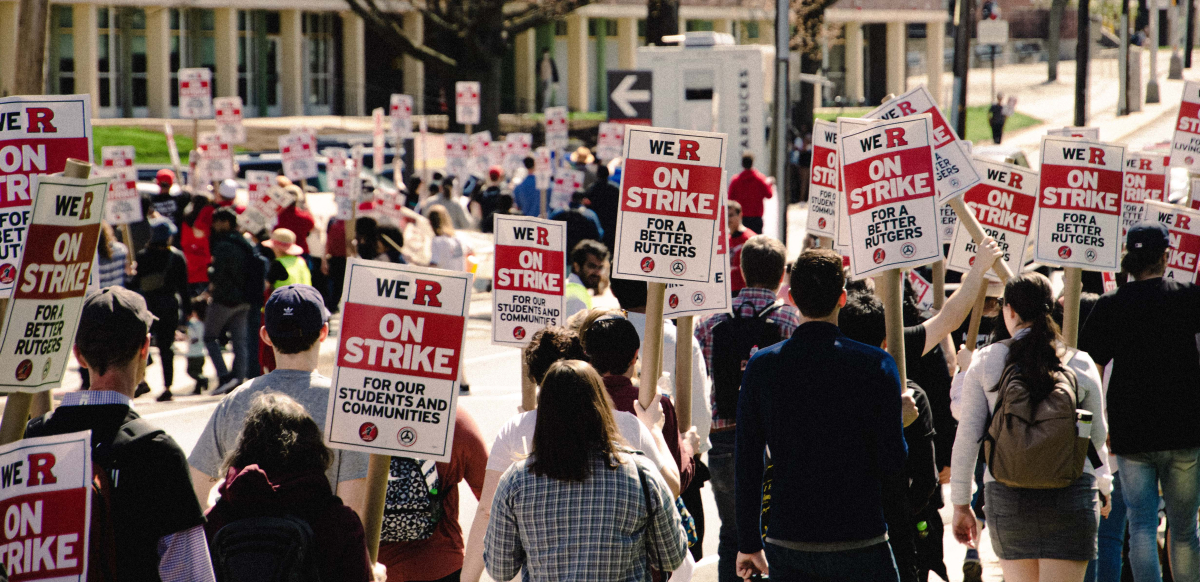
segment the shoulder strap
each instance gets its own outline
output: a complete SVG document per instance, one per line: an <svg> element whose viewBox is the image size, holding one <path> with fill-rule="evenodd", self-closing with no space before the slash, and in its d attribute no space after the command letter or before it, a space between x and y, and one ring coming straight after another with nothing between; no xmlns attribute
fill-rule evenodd
<svg viewBox="0 0 1200 582"><path fill-rule="evenodd" d="M115 436L111 445L112 450L115 450L138 441L156 437L161 434L165 434L165 431L156 427L147 420L141 417L137 417L127 422L120 428Z"/></svg>
<svg viewBox="0 0 1200 582"><path fill-rule="evenodd" d="M646 531L646 549L648 557L652 553L651 546L650 533L652 528L650 522L653 518L652 511L651 494L642 468L631 456L630 461L633 465L637 474L647 509L647 524ZM653 552L654 556L654 561L653 566L666 577L667 572L663 567L657 552Z"/></svg>
<svg viewBox="0 0 1200 582"><path fill-rule="evenodd" d="M776 302L772 302L770 305L766 306L755 314L755 318L765 318L767 317L776 311L782 308L783 304Z"/></svg>

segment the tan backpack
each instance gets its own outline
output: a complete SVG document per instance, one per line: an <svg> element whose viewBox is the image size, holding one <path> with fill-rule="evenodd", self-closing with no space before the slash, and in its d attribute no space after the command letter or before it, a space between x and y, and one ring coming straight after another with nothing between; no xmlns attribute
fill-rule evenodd
<svg viewBox="0 0 1200 582"><path fill-rule="evenodd" d="M1091 454L1090 438L1079 437L1076 426L1076 410L1079 404L1076 374L1065 365L1055 372L1055 386L1043 401L1033 404L1028 384L1014 365L1007 365L997 388L999 394L983 439L984 453L988 467L996 481L1013 488L1040 489L1065 488L1082 475L1085 461ZM1072 349L1066 356L1067 362L1074 353ZM1092 459L1097 465L1098 456Z"/></svg>

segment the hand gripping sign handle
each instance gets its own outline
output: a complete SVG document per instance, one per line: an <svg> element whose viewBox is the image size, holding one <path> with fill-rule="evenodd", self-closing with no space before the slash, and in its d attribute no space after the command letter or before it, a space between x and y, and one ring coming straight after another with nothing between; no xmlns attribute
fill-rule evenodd
<svg viewBox="0 0 1200 582"><path fill-rule="evenodd" d="M976 244L981 244L986 235L985 234L980 224L974 215L966 206L961 197L957 197L952 199L948 202L956 214L959 221L966 229ZM993 270L1002 282L1006 282L1014 275L1006 263L1001 259L997 259L993 266Z"/></svg>
<svg viewBox="0 0 1200 582"><path fill-rule="evenodd" d="M366 543L372 565L377 562L384 508L386 500L387 485L390 469L391 459L389 455L370 454L367 475L367 489L363 519L364 532L366 537Z"/></svg>
<svg viewBox="0 0 1200 582"><path fill-rule="evenodd" d="M31 410L40 416L51 409L50 391L48 390L35 394L20 392L9 393L2 417L0 421L0 445L12 443L23 438L25 427L29 419ZM76 159L67 159L63 173L63 177L74 178L89 178L92 165L85 161ZM2 323L3 314L7 312L7 306L9 299L2 299L0 303L0 323Z"/></svg>
<svg viewBox="0 0 1200 582"><path fill-rule="evenodd" d="M658 379L661 375L662 366L663 320L666 283L648 282L647 289L646 324L640 357L641 359L639 401L644 409L649 409L653 403Z"/></svg>
<svg viewBox="0 0 1200 582"><path fill-rule="evenodd" d="M693 316L681 316L676 319L677 338L676 343L674 386L675 385L674 403L676 410L678 429L681 434L686 433L692 425L691 413L692 401L692 362L693 326L694 320Z"/></svg>

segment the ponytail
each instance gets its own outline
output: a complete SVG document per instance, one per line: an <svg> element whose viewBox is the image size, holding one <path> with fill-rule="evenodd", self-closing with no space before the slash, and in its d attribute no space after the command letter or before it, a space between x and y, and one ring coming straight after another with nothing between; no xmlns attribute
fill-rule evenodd
<svg viewBox="0 0 1200 582"><path fill-rule="evenodd" d="M1059 326L1052 319L1053 302L1050 280L1038 273L1028 273L1010 279L1005 287L1004 297L1006 303L1022 321L1030 324L1026 333L1010 344L1006 364L1016 366L1029 388L1034 403L1041 402L1054 388L1056 372L1063 370L1058 350L1061 341Z"/></svg>

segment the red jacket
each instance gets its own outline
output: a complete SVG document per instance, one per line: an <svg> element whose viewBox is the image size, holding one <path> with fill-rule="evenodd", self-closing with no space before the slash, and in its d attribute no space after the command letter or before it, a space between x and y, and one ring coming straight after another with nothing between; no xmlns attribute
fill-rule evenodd
<svg viewBox="0 0 1200 582"><path fill-rule="evenodd" d="M739 203L742 207L743 216L750 217L762 217L764 212L763 201L773 196L773 189L767 182L765 176L752 167L743 171L732 179L728 191L728 198Z"/></svg>
<svg viewBox="0 0 1200 582"><path fill-rule="evenodd" d="M668 396L662 394L661 398L664 421L662 432L665 442L675 461L680 473L680 491L687 489L695 472L693 452L678 430L678 422L674 405ZM615 410L637 415L633 403L639 398L639 390L630 379L624 376L609 375L602 378Z"/></svg>
<svg viewBox="0 0 1200 582"><path fill-rule="evenodd" d="M312 214L307 211L298 209L294 204L281 211L277 218L276 228L285 228L291 230L296 236L296 242L302 249L305 255L309 254L308 239L309 234L315 227L315 222Z"/></svg>
<svg viewBox="0 0 1200 582"><path fill-rule="evenodd" d="M203 208L192 225L190 227L185 221L181 226L180 245L187 261L188 283L208 283L207 269L211 261L209 242L213 210L213 206L209 205Z"/></svg>

